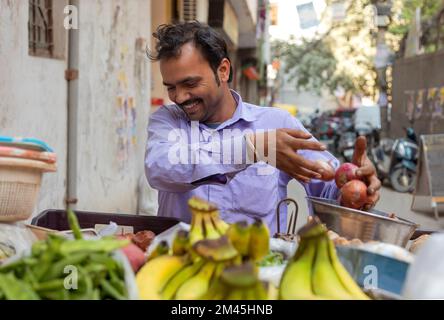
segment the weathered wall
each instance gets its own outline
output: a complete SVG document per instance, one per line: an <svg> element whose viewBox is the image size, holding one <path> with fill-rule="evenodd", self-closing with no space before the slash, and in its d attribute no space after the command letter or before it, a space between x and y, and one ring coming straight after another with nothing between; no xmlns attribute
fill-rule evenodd
<svg viewBox="0 0 444 320"><path fill-rule="evenodd" d="M151 25L151 0L96 0L80 0L79 11L79 57L78 128L76 157L78 166L73 168L77 181L76 195L78 202L75 208L82 210L136 213L138 181L143 172L143 163L146 138L146 128L150 106L150 65L145 56L146 40L150 38ZM67 65L66 55L60 59L47 59L28 56L28 1L10 1L0 0L0 135L31 136L44 140L56 150L58 158L58 172L44 177L39 203L35 212L50 208L63 208L67 181L67 130L68 126L67 99L67 84L64 75ZM63 16L63 5L53 13L59 18ZM57 5L63 0L57 0Z"/></svg>
<svg viewBox="0 0 444 320"><path fill-rule="evenodd" d="M65 58L59 59L51 59L28 56L28 1L9 1L1 0L0 5L0 135L35 137L45 141L56 151L58 158L58 172L44 175L38 206L34 212L39 212L47 208L62 208L65 194L66 176L66 164L67 134L66 130L67 120L67 86L64 76L67 63Z"/></svg>
<svg viewBox="0 0 444 320"><path fill-rule="evenodd" d="M79 97L79 121L78 142L77 194L78 202L75 208L100 211L136 213L138 179L143 173L143 163L146 138L146 128L150 106L149 63L145 57L146 42L150 37L150 0L101 0L95 1L81 0L79 11L80 18Z"/></svg>

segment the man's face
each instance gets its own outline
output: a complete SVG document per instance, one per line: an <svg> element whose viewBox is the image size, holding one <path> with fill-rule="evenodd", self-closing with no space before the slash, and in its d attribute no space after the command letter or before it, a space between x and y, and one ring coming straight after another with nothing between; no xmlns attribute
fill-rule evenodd
<svg viewBox="0 0 444 320"><path fill-rule="evenodd" d="M187 115L191 121L210 122L215 113L218 111L223 94L222 87L217 84L215 75L209 64L205 59L197 48L191 43L187 43L181 47L181 51L179 56L174 58L164 59L160 60L160 69L163 79L163 84L167 87L169 98L181 108Z"/></svg>

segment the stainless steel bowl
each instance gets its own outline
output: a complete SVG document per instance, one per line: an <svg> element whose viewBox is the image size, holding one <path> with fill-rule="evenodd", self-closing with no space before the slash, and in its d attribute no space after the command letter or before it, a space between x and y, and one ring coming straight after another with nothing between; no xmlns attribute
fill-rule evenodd
<svg viewBox="0 0 444 320"><path fill-rule="evenodd" d="M334 200L308 196L307 199L309 204L312 208L314 214L331 230L348 239L352 239L356 238L365 242L373 240L394 244L403 247L405 247L419 225L407 220L400 218L393 219L388 217L387 213L374 209L368 212L359 210L352 209L341 206Z"/></svg>

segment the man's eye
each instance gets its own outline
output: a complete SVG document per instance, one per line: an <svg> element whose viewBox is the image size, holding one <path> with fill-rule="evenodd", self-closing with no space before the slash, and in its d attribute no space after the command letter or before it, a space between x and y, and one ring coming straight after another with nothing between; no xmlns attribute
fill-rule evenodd
<svg viewBox="0 0 444 320"><path fill-rule="evenodd" d="M167 90L170 91L174 90L176 88L172 87L167 87Z"/></svg>
<svg viewBox="0 0 444 320"><path fill-rule="evenodd" d="M197 82L188 82L190 83L186 83L186 86L190 88L196 87L197 86Z"/></svg>

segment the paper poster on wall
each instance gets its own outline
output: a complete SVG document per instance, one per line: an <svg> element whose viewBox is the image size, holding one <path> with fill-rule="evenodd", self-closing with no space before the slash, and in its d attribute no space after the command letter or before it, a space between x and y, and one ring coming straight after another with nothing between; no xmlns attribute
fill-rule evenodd
<svg viewBox="0 0 444 320"><path fill-rule="evenodd" d="M117 146L117 159L122 170L126 166L133 148L137 144L136 131L136 120L137 116L135 100L132 92L133 85L127 74L126 68L128 64L127 61L128 48L124 46L121 49L119 70L117 75L118 89L116 102L117 106L115 122L116 122Z"/></svg>

